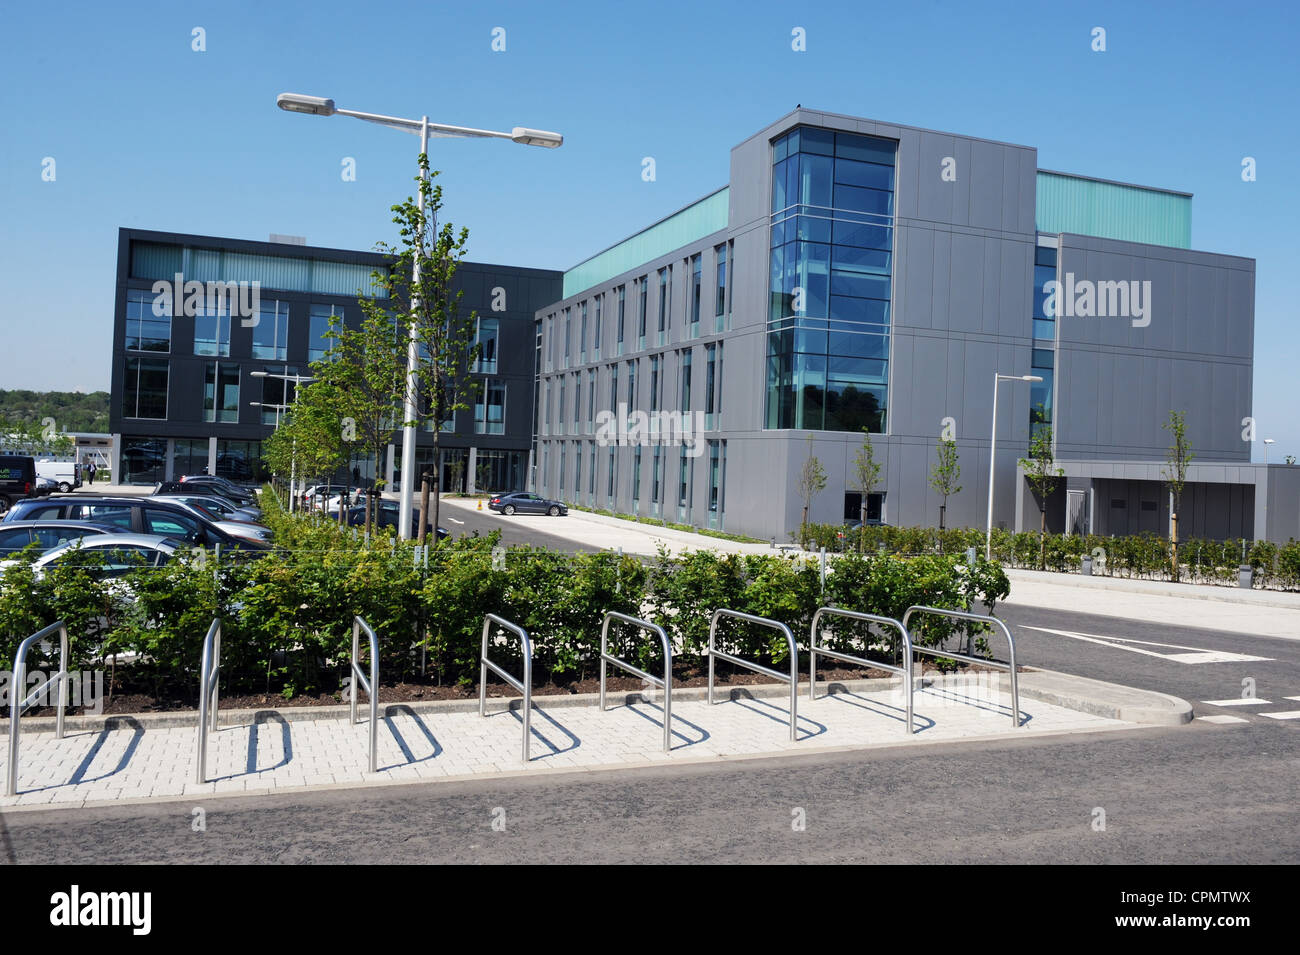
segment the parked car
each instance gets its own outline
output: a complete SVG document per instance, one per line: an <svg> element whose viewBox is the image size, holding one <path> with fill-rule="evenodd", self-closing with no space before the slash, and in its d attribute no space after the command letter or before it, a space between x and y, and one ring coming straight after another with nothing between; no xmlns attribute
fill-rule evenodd
<svg viewBox="0 0 1300 955"><path fill-rule="evenodd" d="M33 543L37 544L40 550L44 551L81 538L119 532L118 528L111 525L85 521L37 521L33 522L8 523L0 524L0 558L11 557Z"/></svg>
<svg viewBox="0 0 1300 955"><path fill-rule="evenodd" d="M518 513L548 514L552 516L568 515L567 506L563 502L547 499L530 492L514 492L491 497L488 502L488 508L508 516Z"/></svg>
<svg viewBox="0 0 1300 955"><path fill-rule="evenodd" d="M254 521L227 519L197 503L169 496L157 499L178 505L198 517L208 520L216 527L235 538L257 542L270 542L272 535L270 528ZM196 498L192 500L203 500Z"/></svg>
<svg viewBox="0 0 1300 955"><path fill-rule="evenodd" d="M130 498L84 495L20 501L6 514L1 526L12 523L48 520L86 520L113 525L123 532L163 535L194 545L262 551L270 549L270 543L233 535L216 524L179 504L155 497Z"/></svg>
<svg viewBox="0 0 1300 955"><path fill-rule="evenodd" d="M33 563L33 571L38 577L52 566L73 563L83 563L89 566L93 575L102 578L118 577L139 567L157 567L169 562L183 545L180 541L160 535L114 533L74 540L49 550Z"/></svg>
<svg viewBox="0 0 1300 955"><path fill-rule="evenodd" d="M52 479L38 476L34 487L31 496L36 497L47 496L59 490L57 482Z"/></svg>
<svg viewBox="0 0 1300 955"><path fill-rule="evenodd" d="M221 477L206 475L181 476L180 483L188 486L187 490L197 491L201 488L205 491L216 493L230 500L240 506L255 505L258 500L257 495L251 490L236 484Z"/></svg>
<svg viewBox="0 0 1300 955"><path fill-rule="evenodd" d="M388 501L380 501L377 513L372 514L372 521L381 527L399 527L400 509L398 502ZM365 505L357 505L346 510L345 522L352 526L363 526L365 522ZM418 515L412 514L411 538L418 538L419 528ZM445 528L437 527L437 539L442 540L451 536ZM433 525L426 523L426 533L433 533Z"/></svg>
<svg viewBox="0 0 1300 955"><path fill-rule="evenodd" d="M349 504L353 503L352 499L354 495L365 493L360 489L349 489L346 485L328 484L321 484L308 487L301 495L301 503L304 508L316 510L331 510L328 506L331 499L346 495ZM338 503L334 502L333 510L337 513Z"/></svg>
<svg viewBox="0 0 1300 955"><path fill-rule="evenodd" d="M56 461L47 457L36 462L37 477L49 479L54 482L60 492L67 493L82 485L81 463L73 461Z"/></svg>
<svg viewBox="0 0 1300 955"><path fill-rule="evenodd" d="M259 522L262 515L261 509L253 506L240 507L228 499L220 496L214 492L208 493L203 489L197 491L178 482L163 482L154 492L154 496L169 499L173 499L200 506L215 513L214 520L225 520Z"/></svg>
<svg viewBox="0 0 1300 955"><path fill-rule="evenodd" d="M4 454L0 456L0 515L8 511L15 502L33 494L37 484L36 463L33 456Z"/></svg>

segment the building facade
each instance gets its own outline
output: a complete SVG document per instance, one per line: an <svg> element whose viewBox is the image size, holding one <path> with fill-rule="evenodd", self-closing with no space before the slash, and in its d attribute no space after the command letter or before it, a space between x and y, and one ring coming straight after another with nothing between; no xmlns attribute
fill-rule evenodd
<svg viewBox="0 0 1300 955"><path fill-rule="evenodd" d="M259 242L122 228L119 233L112 373L112 474L120 483L152 483L204 471L244 481L262 481L261 442L274 431L299 385L331 346L328 333L333 316L354 328L363 320L358 291L379 299L383 292L372 287L371 272L388 267L388 259L375 253L320 248L285 242ZM477 312L480 349L478 400L444 424L441 436L443 487L521 488L527 479L531 446L534 369L533 314L561 293L561 272L462 262L454 280L462 312ZM225 283L228 299L204 297L192 308L185 308L184 284ZM401 429L387 452L384 477L390 488L400 487ZM359 481L375 478L373 461L359 452L348 469ZM418 433L417 464L431 460L431 425ZM256 314L247 314L253 282L257 287Z"/></svg>
<svg viewBox="0 0 1300 955"><path fill-rule="evenodd" d="M1184 499L1181 535L1300 537L1300 469L1250 464L1255 263L1250 259L1191 250L1191 195L1040 170L1034 148L799 108L733 148L729 184L565 272L562 297L537 311L536 489L576 504L786 541L801 522L798 476L810 453L822 462L829 481L811 501L810 521L836 522L857 517L862 502L853 464L868 430L881 479L868 490L867 517L898 525L937 525L941 500L929 481L943 437L957 441L961 491L947 500L948 526L984 526L988 501L995 386L998 390L993 482L995 527L1038 527L1038 509L1019 466L1034 430L1048 426L1064 481L1048 505L1049 527L1103 533L1166 531L1170 505L1158 477L1171 439L1163 427L1172 411L1183 411L1195 460Z"/></svg>

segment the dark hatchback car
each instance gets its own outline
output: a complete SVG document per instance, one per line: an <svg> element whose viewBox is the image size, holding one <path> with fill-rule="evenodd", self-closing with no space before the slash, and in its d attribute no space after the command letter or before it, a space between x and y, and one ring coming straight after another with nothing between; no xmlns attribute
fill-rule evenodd
<svg viewBox="0 0 1300 955"><path fill-rule="evenodd" d="M231 536L210 522L177 505L155 497L129 498L77 495L19 502L6 514L0 528L16 522L49 521L87 521L110 525L120 532L166 536L189 544L208 547L220 544L221 548L261 552L269 550L271 546Z"/></svg>
<svg viewBox="0 0 1300 955"><path fill-rule="evenodd" d="M4 513L17 501L36 493L37 480L35 458L31 456L0 454L0 514Z"/></svg>
<svg viewBox="0 0 1300 955"><path fill-rule="evenodd" d="M0 524L0 559L11 557L35 542L41 552L87 536L120 533L120 528L111 525L86 521L36 521Z"/></svg>
<svg viewBox="0 0 1300 955"><path fill-rule="evenodd" d="M218 476L202 475L182 476L180 483L187 492L196 492L201 486L205 491L210 490L230 500L240 506L256 505L258 500L257 495L251 490Z"/></svg>
<svg viewBox="0 0 1300 955"><path fill-rule="evenodd" d="M398 502L381 501L378 513L372 519L381 527L397 528L400 518L400 512ZM353 506L347 509L345 519L346 523L352 526L364 526L365 520L365 506ZM418 517L413 514L412 519L411 535L412 539L418 538L419 530ZM440 526L437 530L437 539L441 541L449 537L449 532ZM432 532L433 528L432 524L426 524L426 532Z"/></svg>
<svg viewBox="0 0 1300 955"><path fill-rule="evenodd" d="M527 514L548 514L552 516L568 515L568 508L563 502L547 499L531 492L514 492L512 493L492 496L488 502L489 509L509 516L516 513Z"/></svg>

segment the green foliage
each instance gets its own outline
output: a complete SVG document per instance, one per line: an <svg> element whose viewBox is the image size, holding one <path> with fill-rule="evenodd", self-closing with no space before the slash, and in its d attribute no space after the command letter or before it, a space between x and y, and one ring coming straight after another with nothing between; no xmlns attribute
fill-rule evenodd
<svg viewBox="0 0 1300 955"><path fill-rule="evenodd" d="M39 435L42 421L48 417L54 419L57 429L63 432L107 433L109 429L109 392L97 391L88 393L51 391L13 390L0 389L0 432L35 430Z"/></svg>

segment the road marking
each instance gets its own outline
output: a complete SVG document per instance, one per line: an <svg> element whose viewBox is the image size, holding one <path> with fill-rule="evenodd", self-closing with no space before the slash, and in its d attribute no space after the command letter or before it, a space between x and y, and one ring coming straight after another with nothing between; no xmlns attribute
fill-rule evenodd
<svg viewBox="0 0 1300 955"><path fill-rule="evenodd" d="M1277 720L1285 720L1300 719L1300 710L1294 710L1292 711L1284 711L1268 713L1260 713L1258 715Z"/></svg>
<svg viewBox="0 0 1300 955"><path fill-rule="evenodd" d="M1223 707L1234 706L1261 705L1272 705L1270 701L1264 699L1247 697L1245 698L1236 698L1221 700L1202 701L1204 704Z"/></svg>
<svg viewBox="0 0 1300 955"><path fill-rule="evenodd" d="M1196 717L1197 720L1219 724L1242 723L1248 723L1249 719L1223 714L1203 716Z"/></svg>
<svg viewBox="0 0 1300 955"><path fill-rule="evenodd" d="M1040 627L1025 626L1021 628L1035 630L1171 661L1188 664L1269 661L1273 658L1160 643L1119 637L1095 635ZM1128 644L1140 644L1145 646L1187 651L1183 653L1161 653Z"/></svg>
<svg viewBox="0 0 1300 955"><path fill-rule="evenodd" d="M1285 699L1295 701L1300 701L1300 696L1288 696L1283 698Z"/></svg>
<svg viewBox="0 0 1300 955"><path fill-rule="evenodd" d="M466 522L448 517L448 521L458 524L462 525Z"/></svg>

